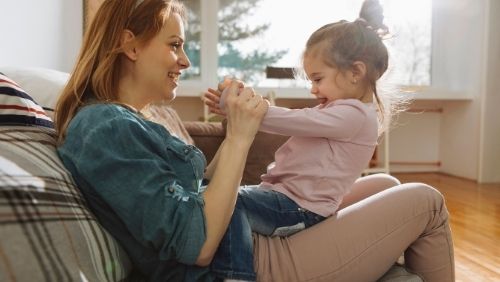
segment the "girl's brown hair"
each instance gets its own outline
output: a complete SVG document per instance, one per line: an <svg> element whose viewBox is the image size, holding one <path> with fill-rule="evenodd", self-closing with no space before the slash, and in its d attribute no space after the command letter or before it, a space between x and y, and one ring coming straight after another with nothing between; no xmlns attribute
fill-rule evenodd
<svg viewBox="0 0 500 282"><path fill-rule="evenodd" d="M345 20L325 25L314 32L307 41L305 50L304 57L312 50L320 50L320 53L327 65L343 71L350 70L354 62L359 61L363 62L367 66L366 81L373 92L379 109L379 120L382 125L387 113L377 91L376 83L379 78L384 74L388 67L388 50L382 41L382 37L388 34L388 29L383 23L383 10L378 0L364 0L358 19L352 22L346 21Z"/></svg>
<svg viewBox="0 0 500 282"><path fill-rule="evenodd" d="M186 13L183 5L176 0L107 0L102 3L84 36L82 45L73 71L57 103L55 113L55 125L59 144L64 140L67 128L71 120L80 108L92 99L98 102L117 102L118 81L121 67L120 58L122 54L121 41L122 32L127 29L133 33L140 44L147 44L161 29L166 19L173 13L178 13L185 21Z"/></svg>

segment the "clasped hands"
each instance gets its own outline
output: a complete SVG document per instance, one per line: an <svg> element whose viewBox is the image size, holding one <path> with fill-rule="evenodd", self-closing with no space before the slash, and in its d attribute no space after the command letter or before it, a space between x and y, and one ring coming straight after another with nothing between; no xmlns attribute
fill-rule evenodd
<svg viewBox="0 0 500 282"><path fill-rule="evenodd" d="M234 79L225 78L222 82L218 84L217 90L210 88L204 94L203 98L204 102L208 107L210 112L226 117L228 122L227 129L227 137L231 134L242 134L252 138L252 140L258 129L263 118L269 107L269 102L260 95L256 93L252 87L245 87L244 82Z"/></svg>

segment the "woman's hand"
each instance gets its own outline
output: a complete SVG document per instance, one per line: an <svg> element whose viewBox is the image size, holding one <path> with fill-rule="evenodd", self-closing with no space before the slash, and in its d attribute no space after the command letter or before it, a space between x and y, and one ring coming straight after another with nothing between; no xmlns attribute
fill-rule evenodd
<svg viewBox="0 0 500 282"><path fill-rule="evenodd" d="M261 95L255 93L254 89L246 87L241 88L241 82L236 81L232 81L230 86L225 88L224 91L226 95L225 100L225 110L228 122L227 127L227 133L226 138L230 138L234 136L239 136L245 138L243 139L253 141L254 137L257 132L261 122L268 109L269 105L268 101L264 99Z"/></svg>
<svg viewBox="0 0 500 282"><path fill-rule="evenodd" d="M210 112L221 116L225 116L226 114L220 107L220 97L222 94L222 92L211 88L207 88L209 89L203 94L203 101L208 107Z"/></svg>

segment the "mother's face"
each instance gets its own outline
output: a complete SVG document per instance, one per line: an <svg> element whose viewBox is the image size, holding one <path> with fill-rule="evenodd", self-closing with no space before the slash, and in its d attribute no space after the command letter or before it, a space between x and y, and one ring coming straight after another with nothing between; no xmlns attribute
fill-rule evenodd
<svg viewBox="0 0 500 282"><path fill-rule="evenodd" d="M137 58L134 69L134 73L136 77L136 82L139 83L144 91L145 98L151 102L162 100L172 100L175 96L175 91L178 85L178 81L182 71L190 66L190 62L184 50L184 43L185 39L184 32L184 26L181 17L177 14L173 13L166 20L160 32L147 43L144 46L138 47Z"/></svg>

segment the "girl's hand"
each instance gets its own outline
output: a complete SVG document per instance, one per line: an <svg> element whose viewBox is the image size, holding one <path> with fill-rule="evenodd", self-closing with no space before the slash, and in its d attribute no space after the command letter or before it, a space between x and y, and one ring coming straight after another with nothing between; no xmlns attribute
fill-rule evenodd
<svg viewBox="0 0 500 282"><path fill-rule="evenodd" d="M210 88L208 88L207 92L204 92L203 99L204 103L209 107L209 111L218 115L225 116L225 102L227 94L227 91L225 91L231 84L234 80L237 82L240 89L237 94L244 88L244 84L242 81L236 80L226 77L223 81L218 84L217 90Z"/></svg>
<svg viewBox="0 0 500 282"><path fill-rule="evenodd" d="M219 83L217 89L219 91L222 93L226 88L230 86L233 80L230 77L225 77L222 82ZM234 80L235 81L239 82L241 88L245 87L244 86L243 82L235 79Z"/></svg>

